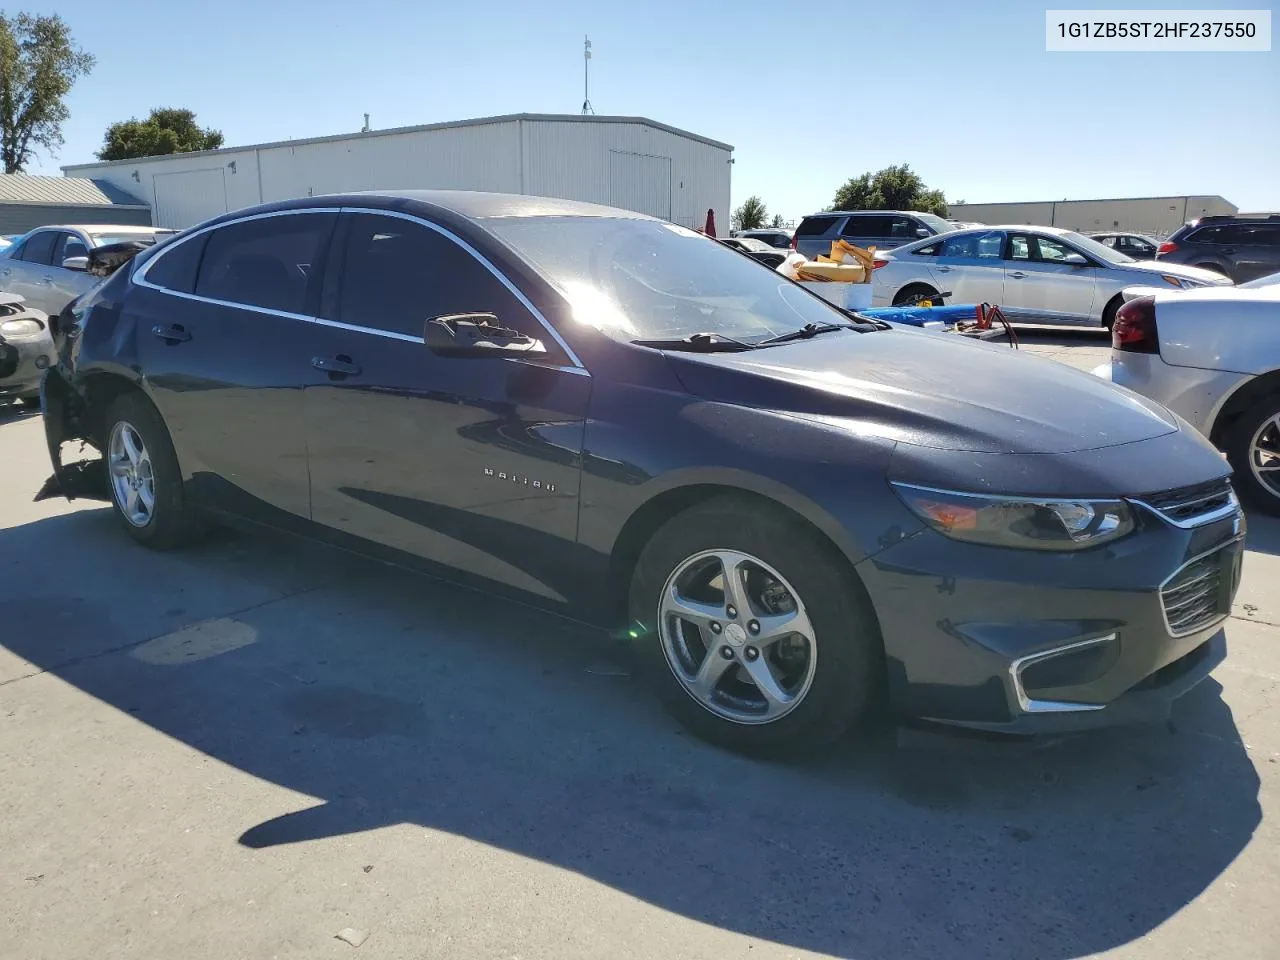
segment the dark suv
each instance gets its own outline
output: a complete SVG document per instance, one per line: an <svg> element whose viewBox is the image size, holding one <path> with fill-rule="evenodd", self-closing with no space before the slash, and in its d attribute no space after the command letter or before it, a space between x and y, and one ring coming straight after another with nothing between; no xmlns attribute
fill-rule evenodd
<svg viewBox="0 0 1280 960"><path fill-rule="evenodd" d="M1237 283L1248 281L1280 270L1280 214L1263 217L1211 216L1189 221L1159 246L1156 259L1202 267L1224 274Z"/></svg>
<svg viewBox="0 0 1280 960"><path fill-rule="evenodd" d="M813 214L805 217L795 232L793 248L811 258L829 251L832 242L840 238L860 247L874 246L878 249L888 249L923 238L952 231L959 228L936 215L921 212L880 210L876 211L832 211Z"/></svg>

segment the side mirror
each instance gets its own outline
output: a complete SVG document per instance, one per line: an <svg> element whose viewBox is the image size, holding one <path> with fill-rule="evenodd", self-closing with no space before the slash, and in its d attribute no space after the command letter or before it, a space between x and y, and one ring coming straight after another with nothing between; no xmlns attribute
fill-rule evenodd
<svg viewBox="0 0 1280 960"><path fill-rule="evenodd" d="M922 227L916 229L915 233L916 237L920 238L924 238L934 235L927 229Z"/></svg>
<svg viewBox="0 0 1280 960"><path fill-rule="evenodd" d="M542 355L546 353L543 343L513 329L502 326L496 315L489 313L469 313L440 316L427 320L424 326L424 341L429 350L439 355L469 358Z"/></svg>
<svg viewBox="0 0 1280 960"><path fill-rule="evenodd" d="M76 256L67 258L62 261L62 267L66 269L78 271L87 271L89 259L87 256Z"/></svg>
<svg viewBox="0 0 1280 960"><path fill-rule="evenodd" d="M1084 256L1078 253L1070 253L1065 257L1063 262L1068 265L1079 267L1088 266L1088 261Z"/></svg>

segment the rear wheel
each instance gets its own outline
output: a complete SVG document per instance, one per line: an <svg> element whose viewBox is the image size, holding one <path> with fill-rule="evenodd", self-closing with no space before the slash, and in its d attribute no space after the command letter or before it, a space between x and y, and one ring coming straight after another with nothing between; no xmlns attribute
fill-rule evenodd
<svg viewBox="0 0 1280 960"><path fill-rule="evenodd" d="M908 304L915 296L920 296L937 298L939 291L927 284L911 284L898 291L891 302L895 306L902 306Z"/></svg>
<svg viewBox="0 0 1280 960"><path fill-rule="evenodd" d="M852 568L817 533L797 518L746 499L723 497L698 505L674 517L655 534L639 558L630 593L630 616L640 625L637 652L664 702L679 721L701 737L731 749L758 754L793 755L836 739L868 711L882 685L883 665L879 628L866 595Z"/></svg>
<svg viewBox="0 0 1280 960"><path fill-rule="evenodd" d="M1116 295L1106 306L1103 311L1102 320L1103 325L1107 330L1111 330L1114 326L1115 318L1119 308L1123 305L1123 295Z"/></svg>
<svg viewBox="0 0 1280 960"><path fill-rule="evenodd" d="M1261 510L1274 515L1280 515L1280 391L1259 398L1250 409L1236 420L1225 438L1225 452L1234 472L1233 480L1243 498Z"/></svg>
<svg viewBox="0 0 1280 960"><path fill-rule="evenodd" d="M189 542L202 532L202 524L185 503L180 469L167 428L155 407L141 393L129 392L117 397L111 404L106 415L104 453L107 463L113 507L130 535L138 542L155 549L169 549Z"/></svg>

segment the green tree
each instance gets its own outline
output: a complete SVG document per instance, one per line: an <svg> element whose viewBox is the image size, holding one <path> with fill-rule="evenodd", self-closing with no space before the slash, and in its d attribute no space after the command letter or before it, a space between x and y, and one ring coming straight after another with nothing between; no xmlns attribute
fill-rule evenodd
<svg viewBox="0 0 1280 960"><path fill-rule="evenodd" d="M765 205L758 196L751 196L738 208L732 213L732 229L739 230L757 229L764 226L767 220L767 213Z"/></svg>
<svg viewBox="0 0 1280 960"><path fill-rule="evenodd" d="M6 173L20 173L39 147L53 152L64 143L60 127L70 114L63 100L78 78L88 73L95 64L94 57L75 46L68 25L57 15L34 15L22 12L10 17L0 11L0 156Z"/></svg>
<svg viewBox="0 0 1280 960"><path fill-rule="evenodd" d="M112 124L105 133L103 148L96 154L100 160L114 160L165 155L220 148L224 138L220 131L198 127L192 110L173 108L157 108L143 121L134 118Z"/></svg>
<svg viewBox="0 0 1280 960"><path fill-rule="evenodd" d="M948 209L942 190L928 188L920 177L906 164L887 167L875 173L868 172L849 180L836 191L831 210L889 209L894 210L913 210L947 216Z"/></svg>
<svg viewBox="0 0 1280 960"><path fill-rule="evenodd" d="M772 218L770 225L773 228L783 228L784 223L783 218L780 214L775 213Z"/></svg>

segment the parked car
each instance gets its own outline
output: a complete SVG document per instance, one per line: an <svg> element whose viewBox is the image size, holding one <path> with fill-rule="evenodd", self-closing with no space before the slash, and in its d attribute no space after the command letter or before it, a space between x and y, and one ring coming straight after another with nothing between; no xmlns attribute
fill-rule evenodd
<svg viewBox="0 0 1280 960"><path fill-rule="evenodd" d="M833 242L841 238L864 249L873 246L880 250L889 249L908 242L949 232L955 229L951 223L932 214L908 211L866 211L848 212L833 211L813 214L805 217L797 228L794 237L793 248L811 259L819 254L827 254Z"/></svg>
<svg viewBox="0 0 1280 960"><path fill-rule="evenodd" d="M31 309L20 296L0 293L0 401L17 401L27 408L38 408L40 404L40 384L44 370L56 360L56 356L49 319L43 312Z"/></svg>
<svg viewBox="0 0 1280 960"><path fill-rule="evenodd" d="M739 250L749 256L771 267L776 268L785 260L790 251L777 249L762 241L747 237L735 237L731 238L721 238L720 242Z"/></svg>
<svg viewBox="0 0 1280 960"><path fill-rule="evenodd" d="M1157 258L1161 264L1190 264L1225 275L1236 282L1244 282L1280 270L1280 214L1264 217L1210 216L1190 221L1174 233L1158 247Z"/></svg>
<svg viewBox="0 0 1280 960"><path fill-rule="evenodd" d="M1000 226L964 230L902 246L877 256L873 272L873 306L902 304L919 295L949 294L949 302L998 304L1011 322L1098 325L1110 327L1126 286L1147 282L1161 283L1175 289L1231 283L1219 274L1192 267L1139 262L1079 234L1052 227Z"/></svg>
<svg viewBox="0 0 1280 960"><path fill-rule="evenodd" d="M1199 430L1227 455L1242 495L1267 512L1280 516L1280 277L1278 273L1230 289L1212 288L1177 293L1143 287L1125 290L1127 302L1119 311L1113 333L1112 359L1108 368L1095 371L1116 383L1167 406Z"/></svg>
<svg viewBox="0 0 1280 960"><path fill-rule="evenodd" d="M1151 260L1155 259L1159 244L1158 240L1140 234L1130 233L1099 233L1090 235L1090 238L1135 260Z"/></svg>
<svg viewBox="0 0 1280 960"><path fill-rule="evenodd" d="M143 546L169 548L196 537L207 518L247 519L508 593L620 630L674 713L698 734L741 750L792 753L840 735L885 694L898 712L984 729L1052 732L1160 716L1225 657L1222 627L1239 577L1241 527L1226 463L1207 441L1163 409L1064 365L1010 350L853 318L785 277L694 231L632 212L563 200L449 191L374 192L293 200L230 213L141 253L71 308L57 367L43 381L44 422L55 473L41 494L109 500L123 529ZM106 456L65 465L59 452L67 440L84 439Z"/></svg>
<svg viewBox="0 0 1280 960"><path fill-rule="evenodd" d="M779 249L790 250L792 243L792 232L779 228L760 228L754 229L737 231L732 235L737 238L755 239L763 242L772 247Z"/></svg>
<svg viewBox="0 0 1280 960"><path fill-rule="evenodd" d="M72 300L91 289L100 279L87 273L88 256L92 249L131 240L152 243L159 238L173 235L177 231L141 226L91 225L87 226L49 226L36 229L15 240L11 246L0 252L0 291L23 296L29 306L55 316Z"/></svg>

